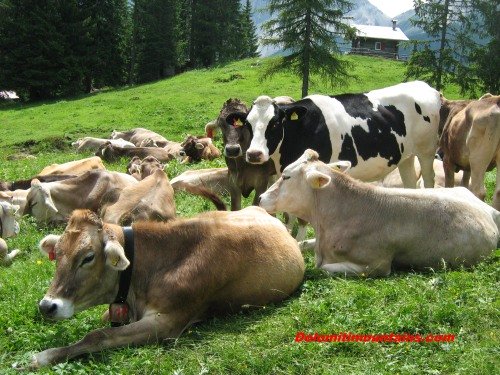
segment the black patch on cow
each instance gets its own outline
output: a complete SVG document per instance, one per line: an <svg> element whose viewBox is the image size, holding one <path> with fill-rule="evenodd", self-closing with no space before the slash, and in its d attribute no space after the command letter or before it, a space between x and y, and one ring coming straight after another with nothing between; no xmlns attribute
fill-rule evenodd
<svg viewBox="0 0 500 375"><path fill-rule="evenodd" d="M405 144L401 143L401 152L403 155L404 151L404 145Z"/></svg>
<svg viewBox="0 0 500 375"><path fill-rule="evenodd" d="M279 150L281 171L287 166L295 161L309 148L316 150L319 154L320 161L330 162L332 153L332 147L329 132L322 112L311 99L303 99L292 104L275 106L275 112L277 115L269 124L265 134L270 155L274 153L281 139L283 140ZM290 116L295 111L301 114L297 120L290 120Z"/></svg>
<svg viewBox="0 0 500 375"><path fill-rule="evenodd" d="M423 116L424 121L425 121L429 123L430 123L430 118L427 116Z"/></svg>
<svg viewBox="0 0 500 375"><path fill-rule="evenodd" d="M406 127L404 121L404 114L392 105L385 106L379 105L376 112L373 109L373 105L365 94L345 94L333 97L342 103L347 113L352 117L367 120L368 132L361 125L353 125L351 132L358 154L365 160L379 156L388 160L388 166L397 165L401 159L401 153L397 139L395 134L403 137L406 136Z"/></svg>
<svg viewBox="0 0 500 375"><path fill-rule="evenodd" d="M357 156L352 137L348 134L345 134L345 136L340 136L343 140L340 153L339 152L338 158L339 160L343 160L350 161L351 163L351 167L355 167L358 163Z"/></svg>
<svg viewBox="0 0 500 375"><path fill-rule="evenodd" d="M418 114L421 115L422 113L422 112L421 108L419 104L415 102L415 108Z"/></svg>

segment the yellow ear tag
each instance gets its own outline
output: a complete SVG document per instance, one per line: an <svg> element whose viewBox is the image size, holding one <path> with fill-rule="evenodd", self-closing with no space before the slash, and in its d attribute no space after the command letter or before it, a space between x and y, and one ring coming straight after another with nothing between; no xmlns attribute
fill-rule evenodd
<svg viewBox="0 0 500 375"><path fill-rule="evenodd" d="M115 268L116 267L120 259L118 256L117 258L113 259L112 264Z"/></svg>
<svg viewBox="0 0 500 375"><path fill-rule="evenodd" d="M299 119L297 118L299 118L297 113L295 112L293 112L290 117L290 120L295 121Z"/></svg>
<svg viewBox="0 0 500 375"><path fill-rule="evenodd" d="M243 124L240 118L238 118L234 120L233 125L233 126L238 127L242 126Z"/></svg>

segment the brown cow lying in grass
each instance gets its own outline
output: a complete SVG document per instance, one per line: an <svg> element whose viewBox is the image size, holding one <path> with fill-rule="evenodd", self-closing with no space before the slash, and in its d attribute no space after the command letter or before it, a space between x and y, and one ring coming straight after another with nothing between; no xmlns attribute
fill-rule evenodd
<svg viewBox="0 0 500 375"><path fill-rule="evenodd" d="M243 305L260 306L283 300L296 290L303 278L304 263L296 241L290 236L282 223L256 206L233 212L208 212L189 219L178 219L165 223L141 222L133 226L133 239L129 241L135 248L125 245L123 228L117 225L103 223L95 214L87 210L78 210L74 212L62 236L49 235L40 242L40 248L48 254L55 254L57 262L55 276L49 289L38 305L43 316L52 319L66 319L78 312L96 305L113 303L117 292L121 273L127 269L131 269L130 289L126 300L129 306L130 323L123 326L99 329L91 332L78 342L69 346L49 349L34 355L32 366L37 367L62 362L74 357L115 347L150 343L178 337L190 325L215 312L237 312Z"/></svg>

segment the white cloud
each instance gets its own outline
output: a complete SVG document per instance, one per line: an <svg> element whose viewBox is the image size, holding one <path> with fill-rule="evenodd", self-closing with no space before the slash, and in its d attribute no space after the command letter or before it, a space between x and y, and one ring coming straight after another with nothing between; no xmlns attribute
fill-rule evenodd
<svg viewBox="0 0 500 375"><path fill-rule="evenodd" d="M382 12L391 17L393 17L406 11L413 8L413 0L369 0L370 4L371 3L381 10Z"/></svg>

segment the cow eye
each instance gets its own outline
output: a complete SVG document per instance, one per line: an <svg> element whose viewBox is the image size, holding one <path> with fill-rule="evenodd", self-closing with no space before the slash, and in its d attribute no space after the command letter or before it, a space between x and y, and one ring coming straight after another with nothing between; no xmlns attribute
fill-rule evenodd
<svg viewBox="0 0 500 375"><path fill-rule="evenodd" d="M287 176L283 175L282 178L283 180L287 180L290 179L291 176Z"/></svg>
<svg viewBox="0 0 500 375"><path fill-rule="evenodd" d="M90 253L82 260L81 265L82 266L93 261L95 256L96 255L92 252Z"/></svg>

